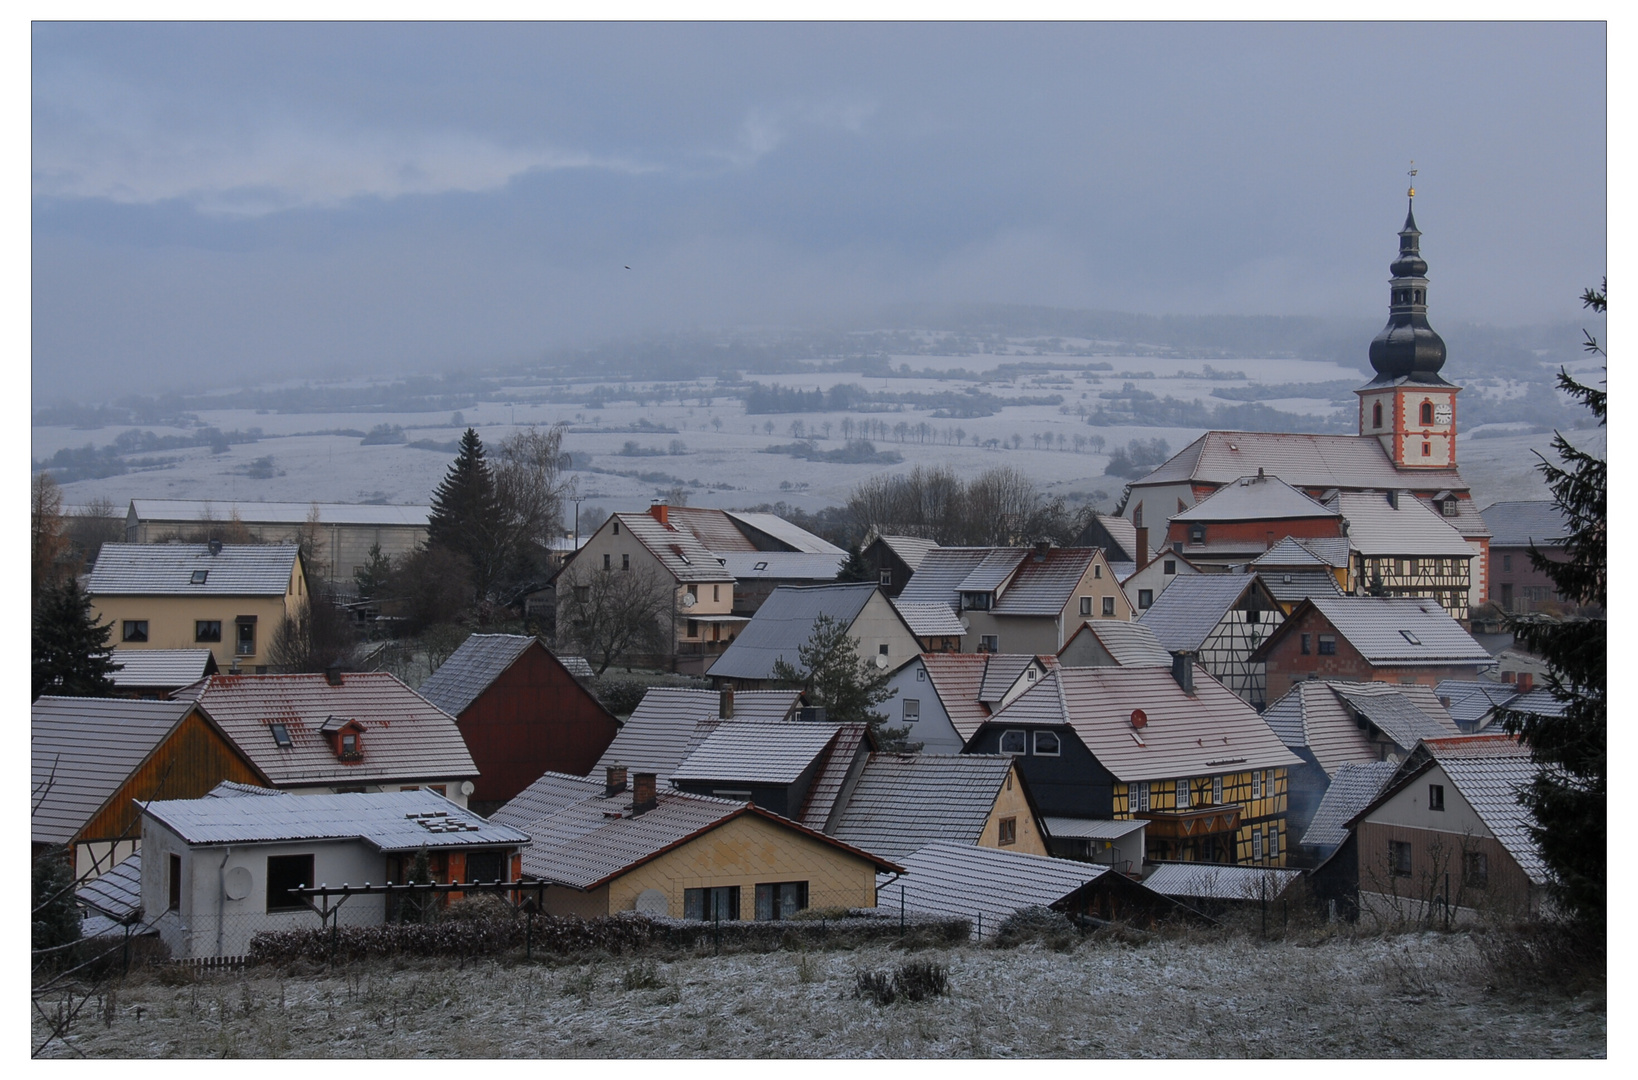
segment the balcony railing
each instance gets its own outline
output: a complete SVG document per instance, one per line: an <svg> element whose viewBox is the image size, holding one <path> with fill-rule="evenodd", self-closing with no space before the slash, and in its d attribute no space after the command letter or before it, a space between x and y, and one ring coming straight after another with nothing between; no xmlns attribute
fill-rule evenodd
<svg viewBox="0 0 1638 1080"><path fill-rule="evenodd" d="M1174 811L1139 811L1133 817L1148 821L1147 836L1159 839L1190 839L1218 833L1234 832L1238 828L1242 807L1236 804L1207 806Z"/></svg>

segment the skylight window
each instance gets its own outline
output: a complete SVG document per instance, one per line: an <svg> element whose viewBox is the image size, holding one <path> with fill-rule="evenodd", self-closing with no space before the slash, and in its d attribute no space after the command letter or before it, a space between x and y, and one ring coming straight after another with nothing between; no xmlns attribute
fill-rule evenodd
<svg viewBox="0 0 1638 1080"><path fill-rule="evenodd" d="M280 748L290 748L293 744L287 726L283 723L273 723L268 726L276 745Z"/></svg>
<svg viewBox="0 0 1638 1080"><path fill-rule="evenodd" d="M207 570L194 570L191 575L190 583L196 585L206 583L209 571Z"/></svg>
<svg viewBox="0 0 1638 1080"><path fill-rule="evenodd" d="M1399 631L1404 638L1411 644L1419 645L1423 644L1420 641L1411 631L1403 629Z"/></svg>
<svg viewBox="0 0 1638 1080"><path fill-rule="evenodd" d="M759 561L754 565L753 569L757 571L762 571L767 569L768 565L767 561Z"/></svg>

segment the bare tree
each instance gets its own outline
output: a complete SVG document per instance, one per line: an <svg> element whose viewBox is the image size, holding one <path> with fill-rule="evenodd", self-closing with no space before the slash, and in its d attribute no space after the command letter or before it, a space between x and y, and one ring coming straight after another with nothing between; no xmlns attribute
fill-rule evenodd
<svg viewBox="0 0 1638 1080"><path fill-rule="evenodd" d="M565 427L560 424L544 430L532 425L502 440L496 450L492 469L496 496L501 511L501 542L507 567L506 576L519 583L535 579L549 560L553 540L563 532L564 507L574 496L575 480L566 473L567 457L561 448Z"/></svg>
<svg viewBox="0 0 1638 1080"><path fill-rule="evenodd" d="M312 593L308 604L293 617L283 619L275 631L270 645L269 656L273 664L286 673L322 672L349 659L358 639L357 630L351 618L329 589Z"/></svg>
<svg viewBox="0 0 1638 1080"><path fill-rule="evenodd" d="M37 600L44 589L56 582L70 547L64 526L61 490L49 473L42 472L35 475L31 487L31 583L33 596Z"/></svg>
<svg viewBox="0 0 1638 1080"><path fill-rule="evenodd" d="M558 640L577 649L598 666L596 674L602 675L612 663L638 655L669 652L674 640L674 590L669 582L646 570L593 569L577 560L563 573L558 582Z"/></svg>

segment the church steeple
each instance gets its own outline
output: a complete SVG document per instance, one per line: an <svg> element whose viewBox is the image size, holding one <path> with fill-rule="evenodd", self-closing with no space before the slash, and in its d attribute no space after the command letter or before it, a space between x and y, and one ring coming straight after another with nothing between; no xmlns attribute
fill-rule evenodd
<svg viewBox="0 0 1638 1080"><path fill-rule="evenodd" d="M1380 385L1405 380L1424 385L1449 385L1439 374L1446 357L1445 343L1429 324L1427 318L1427 265L1419 250L1420 233L1414 218L1414 188L1409 193L1411 203L1404 226L1400 232L1399 254L1390 267L1393 277L1390 283L1390 311L1388 323L1370 344L1369 359L1377 375L1371 385Z"/></svg>

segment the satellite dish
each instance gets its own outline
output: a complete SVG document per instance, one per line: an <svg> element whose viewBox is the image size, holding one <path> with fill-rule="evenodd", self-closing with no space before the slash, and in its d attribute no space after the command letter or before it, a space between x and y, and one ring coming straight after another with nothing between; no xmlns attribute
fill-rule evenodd
<svg viewBox="0 0 1638 1080"><path fill-rule="evenodd" d="M251 871L247 867L241 866L236 866L226 872L224 883L225 892L227 897L232 900L240 900L249 896L253 884Z"/></svg>
<svg viewBox="0 0 1638 1080"><path fill-rule="evenodd" d="M696 598L694 594L686 594L681 598L681 603L684 608L690 608L696 604Z"/></svg>
<svg viewBox="0 0 1638 1080"><path fill-rule="evenodd" d="M475 791L475 785L472 781L468 780L461 783L460 787L460 791L463 796L470 797Z"/></svg>
<svg viewBox="0 0 1638 1080"><path fill-rule="evenodd" d="M1134 709L1131 715L1131 724L1134 729L1141 729L1147 725L1147 717L1144 711L1140 709Z"/></svg>
<svg viewBox="0 0 1638 1080"><path fill-rule="evenodd" d="M963 629L967 630L971 628L971 622L970 617L964 615L960 617L959 622Z"/></svg>
<svg viewBox="0 0 1638 1080"><path fill-rule="evenodd" d="M879 669L886 669L889 665L889 658L885 655L878 654L875 658L875 666Z"/></svg>
<svg viewBox="0 0 1638 1080"><path fill-rule="evenodd" d="M656 889L650 888L642 891L635 899L635 911L646 915L664 917L669 914L669 901L666 894Z"/></svg>

